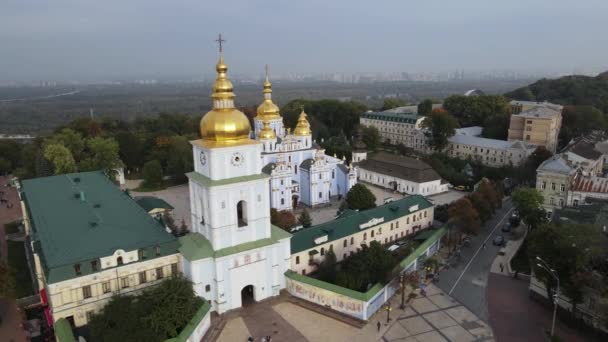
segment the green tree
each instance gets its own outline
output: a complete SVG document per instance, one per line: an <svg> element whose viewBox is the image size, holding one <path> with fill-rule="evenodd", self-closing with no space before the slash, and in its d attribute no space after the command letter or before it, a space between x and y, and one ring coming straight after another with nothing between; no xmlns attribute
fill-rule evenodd
<svg viewBox="0 0 608 342"><path fill-rule="evenodd" d="M88 156L80 162L80 168L83 170L103 170L107 172L115 168L122 167L122 162L119 157L119 144L112 138L106 138L96 137L87 140L86 144L87 148Z"/></svg>
<svg viewBox="0 0 608 342"><path fill-rule="evenodd" d="M54 134L47 139L47 144L57 144L62 145L69 149L73 156L75 160L80 160L85 146L85 142L82 137L80 133L69 128L63 128L58 132Z"/></svg>
<svg viewBox="0 0 608 342"><path fill-rule="evenodd" d="M347 194L346 199L349 208L355 210L364 210L376 207L376 198L372 192L364 185L359 183L351 187L351 188Z"/></svg>
<svg viewBox="0 0 608 342"><path fill-rule="evenodd" d="M163 174L162 167L158 160L152 160L145 163L143 167L142 173L143 177L143 186L147 188L154 188L162 186L163 182Z"/></svg>
<svg viewBox="0 0 608 342"><path fill-rule="evenodd" d="M0 157L0 175L4 175L9 173L13 170L13 166L11 162L3 157Z"/></svg>
<svg viewBox="0 0 608 342"><path fill-rule="evenodd" d="M306 209L304 209L298 218L298 223L302 225L305 228L312 226L312 219L310 215Z"/></svg>
<svg viewBox="0 0 608 342"><path fill-rule="evenodd" d="M131 132L127 131L116 133L115 138L119 146L119 157L125 164L128 169L133 170L141 168L143 161L144 150L143 149L143 142L141 138L135 134Z"/></svg>
<svg viewBox="0 0 608 342"><path fill-rule="evenodd" d="M539 145L535 150L525 161L518 169L515 175L520 183L528 184L532 185L535 184L536 175L536 171L542 162L552 157L553 154L544 147Z"/></svg>
<svg viewBox="0 0 608 342"><path fill-rule="evenodd" d="M53 166L54 174L58 175L61 174L76 172L77 170L76 164L74 159L69 149L62 145L58 144L50 144L45 146L44 151L44 158L51 162Z"/></svg>
<svg viewBox="0 0 608 342"><path fill-rule="evenodd" d="M406 106L407 102L402 99L396 98L388 98L384 99L383 104L380 110L383 111L399 107Z"/></svg>
<svg viewBox="0 0 608 342"><path fill-rule="evenodd" d="M491 203L487 201L485 197L479 192L475 192L468 197L473 206L478 213L480 218L481 222L485 223L489 218L491 218L494 211L493 210Z"/></svg>
<svg viewBox="0 0 608 342"><path fill-rule="evenodd" d="M490 139L507 140L508 136L508 131L510 124L510 114L506 113L500 113L488 117L484 120L483 125L482 137L488 138Z"/></svg>
<svg viewBox="0 0 608 342"><path fill-rule="evenodd" d="M457 120L450 114L444 111L433 111L430 116L427 116L422 122L422 127L428 129L431 140L430 143L436 151L442 151L448 144L448 138L454 135L455 130L458 126Z"/></svg>
<svg viewBox="0 0 608 342"><path fill-rule="evenodd" d="M432 111L433 101L430 99L426 99L419 103L417 108L418 110L418 115L426 116L430 115Z"/></svg>
<svg viewBox="0 0 608 342"><path fill-rule="evenodd" d="M169 149L170 153L168 158L167 171L175 183L183 183L187 182L186 173L193 170L193 165L192 148L187 138L183 136L173 136L170 138Z"/></svg>
<svg viewBox="0 0 608 342"><path fill-rule="evenodd" d="M379 282L384 284L389 281L397 261L388 250L382 247L380 243L376 241L371 241L369 246L363 245L361 251L342 261L340 270L336 275L335 283L340 286L346 287L358 291L366 291L368 286Z"/></svg>
<svg viewBox="0 0 608 342"><path fill-rule="evenodd" d="M543 219L546 215L542 209L543 197L541 193L534 188L524 187L519 187L512 195L512 201L522 220L527 224L529 228L536 228L540 222L541 224Z"/></svg>
<svg viewBox="0 0 608 342"><path fill-rule="evenodd" d="M368 149L373 151L377 149L380 145L381 142L381 138L378 129L375 127L370 126L368 127L364 127L362 131L362 139L363 141L366 145Z"/></svg>
<svg viewBox="0 0 608 342"><path fill-rule="evenodd" d="M508 101L505 97L498 95L464 96L462 95L454 95L445 99L442 107L455 117L462 127L477 126L483 126L491 117L498 116L504 117L509 115L511 110Z"/></svg>
<svg viewBox="0 0 608 342"><path fill-rule="evenodd" d="M337 259L335 254L331 248L325 254L323 259L319 265L318 265L316 270L318 278L322 280L327 282L334 283L336 274L336 267Z"/></svg>

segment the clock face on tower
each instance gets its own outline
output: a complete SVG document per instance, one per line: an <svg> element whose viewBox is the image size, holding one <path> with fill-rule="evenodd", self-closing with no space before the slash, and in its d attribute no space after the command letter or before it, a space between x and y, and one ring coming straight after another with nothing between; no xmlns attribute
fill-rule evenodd
<svg viewBox="0 0 608 342"><path fill-rule="evenodd" d="M204 151L201 151L199 157L201 165L205 165L207 161L207 159L206 155Z"/></svg>
<svg viewBox="0 0 608 342"><path fill-rule="evenodd" d="M231 162L233 166L239 166L243 164L244 159L243 155L239 152L235 152L232 156L231 158Z"/></svg>

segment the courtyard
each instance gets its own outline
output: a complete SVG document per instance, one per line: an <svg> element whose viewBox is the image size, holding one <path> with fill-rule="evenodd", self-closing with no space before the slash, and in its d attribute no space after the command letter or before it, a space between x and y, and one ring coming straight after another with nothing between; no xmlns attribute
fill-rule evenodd
<svg viewBox="0 0 608 342"><path fill-rule="evenodd" d="M173 213L172 215L177 225L181 224L183 219L187 226L191 231L191 220L190 201L189 188L187 184L170 187L162 190L149 192L138 192L131 190L130 194L134 197L141 196L154 196L163 199L174 207Z"/></svg>
<svg viewBox="0 0 608 342"><path fill-rule="evenodd" d="M408 342L449 341L455 342L478 341L494 341L491 329L468 309L433 285L428 285L426 297L419 297L411 301L404 310L399 309L400 295L395 295L390 302L391 310L390 319L387 324L387 311L381 309L361 328L330 317L323 312L328 309L310 310L291 301L285 296L259 303L225 314L226 324L217 340L222 342L237 341L246 341L249 336L260 342L262 337L271 336L273 341L288 341L292 342L303 341L404 341Z"/></svg>

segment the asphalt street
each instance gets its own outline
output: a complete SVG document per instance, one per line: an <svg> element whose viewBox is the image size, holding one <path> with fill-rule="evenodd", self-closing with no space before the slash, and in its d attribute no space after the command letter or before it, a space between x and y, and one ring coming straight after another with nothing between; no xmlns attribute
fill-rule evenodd
<svg viewBox="0 0 608 342"><path fill-rule="evenodd" d="M470 238L471 242L470 246L462 247L460 260L452 259L455 263L447 269L442 270L439 275L439 280L437 284L441 289L463 304L480 318L487 322L488 320L488 314L486 296L486 287L491 266L500 248L492 244L493 238L497 235L502 235L507 239L509 236L501 231L501 227L508 219L512 211L512 204L509 197L503 201L503 208L498 209L492 218L482 226L479 234Z"/></svg>

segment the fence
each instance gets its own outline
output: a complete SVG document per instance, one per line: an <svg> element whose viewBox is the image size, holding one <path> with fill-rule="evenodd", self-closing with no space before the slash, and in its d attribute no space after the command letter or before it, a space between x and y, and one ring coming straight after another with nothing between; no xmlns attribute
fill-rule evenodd
<svg viewBox="0 0 608 342"><path fill-rule="evenodd" d="M366 292L359 292L290 271L285 272L287 283L287 291L294 296L362 320L367 320L391 298L400 287L399 278L395 278L386 285L376 284ZM421 262L435 253L439 250L441 237L446 233L446 228L440 228L431 235L407 257L398 264L399 272L411 272L417 270Z"/></svg>

